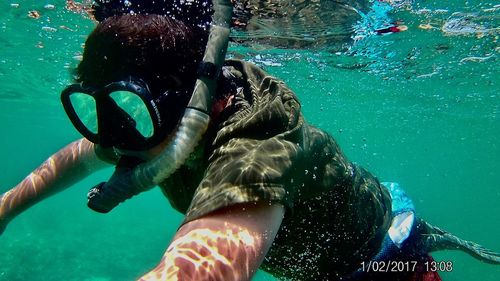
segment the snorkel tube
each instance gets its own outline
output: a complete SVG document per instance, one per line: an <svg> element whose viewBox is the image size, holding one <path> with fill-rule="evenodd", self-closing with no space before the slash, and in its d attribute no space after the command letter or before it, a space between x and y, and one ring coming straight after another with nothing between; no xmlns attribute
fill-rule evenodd
<svg viewBox="0 0 500 281"><path fill-rule="evenodd" d="M233 8L230 0L213 0L213 13L208 40L204 55L198 72L198 76L193 93L173 139L161 153L150 161L138 164L134 163L130 164L126 157L122 157L109 181L101 183L90 190L88 194L88 206L97 212L106 213L125 200L144 191L151 189L175 172L186 160L198 144L208 127L212 102L216 89L216 81L224 60L228 45Z"/></svg>

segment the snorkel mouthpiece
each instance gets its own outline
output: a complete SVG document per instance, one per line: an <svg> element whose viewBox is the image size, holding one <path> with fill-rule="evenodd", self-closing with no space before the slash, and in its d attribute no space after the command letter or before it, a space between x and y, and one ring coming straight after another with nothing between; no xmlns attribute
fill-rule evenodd
<svg viewBox="0 0 500 281"><path fill-rule="evenodd" d="M132 179L132 170L140 163L144 161L136 157L124 156L120 158L113 174L108 182L102 182L93 187L87 194L88 202L88 207L93 210L100 213L107 213L122 202L138 194L142 191L138 188L130 188L129 184Z"/></svg>
<svg viewBox="0 0 500 281"><path fill-rule="evenodd" d="M122 167L118 165L114 173L108 182L99 184L88 193L88 206L98 212L108 212L120 203L129 198L152 188L167 178L178 169L195 149L208 127L213 97L215 95L217 75L210 75L206 73L200 73L195 85L193 93L179 125L178 129L173 139L161 153L153 159L147 162L139 164L134 168ZM213 0L214 12L207 44L202 63L206 65L212 65L214 69L220 70L223 65L228 45L233 8L230 0Z"/></svg>

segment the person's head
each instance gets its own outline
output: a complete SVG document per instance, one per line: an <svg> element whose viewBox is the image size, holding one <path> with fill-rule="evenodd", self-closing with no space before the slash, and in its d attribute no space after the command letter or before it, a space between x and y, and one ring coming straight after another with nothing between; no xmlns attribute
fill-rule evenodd
<svg viewBox="0 0 500 281"><path fill-rule="evenodd" d="M77 69L77 80L92 86L102 86L108 83L125 79L131 76L138 77L148 83L151 91L158 93L165 91L167 87L177 87L181 82L183 87L191 87L195 80L198 64L201 60L206 43L207 35L202 29L186 25L182 22L166 16L153 14L146 15L140 14L125 14L110 17L100 22L86 40L83 58Z"/></svg>
<svg viewBox="0 0 500 281"><path fill-rule="evenodd" d="M175 129L191 96L197 76L197 69L202 58L208 35L204 29L189 26L180 21L162 15L124 14L110 17L99 23L87 39L82 60L76 70L76 79L79 84L64 90L62 97L64 106L71 120L80 132L90 140L103 146L112 146L126 150L146 150L158 144ZM78 95L74 93L83 93L85 97L92 96L93 107L98 110L89 115L95 119L91 122L92 130L86 130L89 126L79 113L74 101ZM130 116L136 113L138 108L144 113L147 128L143 132L139 128L139 122ZM141 135L148 137L153 135L148 142ZM80 108L88 108L85 103Z"/></svg>
<svg viewBox="0 0 500 281"><path fill-rule="evenodd" d="M82 61L77 70L78 80L82 82L66 88L61 95L63 105L76 128L90 140L102 147L120 148L117 168L108 182L97 185L88 193L89 207L100 212L107 212L123 200L159 184L185 162L191 153L201 147L200 142L209 125L210 119L211 100L216 96L216 82L227 48L231 15L229 0L217 2L213 10L214 20L208 20L206 16L212 13L203 13L198 17L200 11L211 9L210 0L191 1L177 0L139 1L108 0L97 0L96 10L105 12L95 19L101 21L96 29L88 38ZM76 111L72 100L73 96L94 102L94 107L81 106L83 114L90 109L96 109L89 115L98 120L88 124L95 130L91 132ZM187 24L167 18L163 15L171 15ZM206 61L201 62L205 47L207 52ZM161 4L171 3L169 11ZM208 39L208 24L213 25ZM183 11L192 9L193 14ZM142 128L139 124L151 125ZM193 100L187 105L191 95Z"/></svg>

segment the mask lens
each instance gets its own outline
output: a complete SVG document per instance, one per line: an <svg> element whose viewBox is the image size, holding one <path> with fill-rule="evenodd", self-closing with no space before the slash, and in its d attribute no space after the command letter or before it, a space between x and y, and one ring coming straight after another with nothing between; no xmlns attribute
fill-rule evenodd
<svg viewBox="0 0 500 281"><path fill-rule="evenodd" d="M136 130L143 136L148 138L153 136L154 132L153 121L151 117L147 107L143 100L136 94L132 92L126 91L116 91L110 94L110 96L119 107L123 110L135 121L136 125Z"/></svg>
<svg viewBox="0 0 500 281"><path fill-rule="evenodd" d="M93 97L86 94L77 92L70 95L70 101L73 107L76 114L83 124L91 133L96 134L98 131L97 126L97 122L96 103Z"/></svg>

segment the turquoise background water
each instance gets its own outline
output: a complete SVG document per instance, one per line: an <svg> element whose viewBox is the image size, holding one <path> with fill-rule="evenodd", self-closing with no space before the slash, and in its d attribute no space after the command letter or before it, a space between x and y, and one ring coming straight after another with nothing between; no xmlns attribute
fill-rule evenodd
<svg viewBox="0 0 500 281"><path fill-rule="evenodd" d="M350 159L366 167L383 181L399 181L414 200L419 216L463 238L472 240L500 252L500 191L499 176L500 148L499 86L500 82L498 31L499 10L494 8L494 2L468 1L422 1L412 6L394 11L391 17L403 20L409 31L383 36L369 36L347 50L283 50L231 46L231 56L241 56L255 62L282 79L298 94L308 121L330 132L339 142ZM48 199L16 218L0 238L0 280L133 280L157 264L182 218L170 206L159 190L155 189L127 202L106 215L94 213L86 207L86 193L91 186L109 177L111 170L105 170L85 180L64 192ZM19 1L19 8L10 7L13 2L5 1L0 4L0 157L0 193L14 186L50 155L69 142L80 137L65 115L58 99L60 90L71 81L70 69L77 65L82 49L81 45L94 24L83 16L64 10L64 1ZM445 281L479 280L500 281L500 267L482 263L460 252L447 251L433 254L437 261L454 261L453 272L441 274ZM440 28L456 12L476 14L473 22L485 28L482 32L470 32L458 35L445 34ZM32 8L41 12L41 18L36 20L25 16ZM259 272L254 280L275 280L267 274ZM417 26L427 23L434 25L435 29L422 29ZM46 3L55 4L55 10L43 9Z"/></svg>

